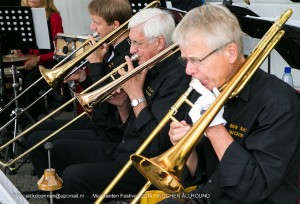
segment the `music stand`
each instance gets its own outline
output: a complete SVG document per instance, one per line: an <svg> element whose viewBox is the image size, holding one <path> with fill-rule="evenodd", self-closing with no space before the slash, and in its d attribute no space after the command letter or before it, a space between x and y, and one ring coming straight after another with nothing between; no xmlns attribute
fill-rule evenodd
<svg viewBox="0 0 300 204"><path fill-rule="evenodd" d="M131 0L128 2L130 2L132 9L133 14L137 13L139 11L145 7L153 1L149 0L144 1L138 0ZM162 7L166 8L166 1L164 0L160 0L160 5L161 3L160 7Z"/></svg>
<svg viewBox="0 0 300 204"><path fill-rule="evenodd" d="M34 27L31 8L26 7L9 6L5 7L0 7L0 50L21 49L34 49L38 48L36 44L36 37L34 31ZM0 70L1 83L2 87L1 100L6 103L7 101L7 92L5 84L5 78L3 62L3 52L0 52L0 66L1 72ZM14 151L10 145L6 152L6 159L14 157ZM5 109L5 121L7 121L9 117L7 112ZM14 174L17 169L13 165L11 169L15 172L10 171ZM7 138L11 138L11 134L9 132ZM15 128L14 133L14 137L17 131ZM18 104L16 101L16 108L18 108Z"/></svg>

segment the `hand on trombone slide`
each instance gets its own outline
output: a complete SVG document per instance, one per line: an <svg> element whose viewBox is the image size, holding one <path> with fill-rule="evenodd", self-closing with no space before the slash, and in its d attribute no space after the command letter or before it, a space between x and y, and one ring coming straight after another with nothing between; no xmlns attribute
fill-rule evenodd
<svg viewBox="0 0 300 204"><path fill-rule="evenodd" d="M105 43L104 44L100 46L86 58L90 63L104 62L102 61L104 60L106 55L108 52L109 48L109 44ZM96 43L96 39L91 35L89 35L90 40L93 45Z"/></svg>
<svg viewBox="0 0 300 204"><path fill-rule="evenodd" d="M85 80L87 76L86 72L84 70L80 69L79 69L71 75L65 79L64 78L64 83L66 83L70 81L76 81L81 82Z"/></svg>
<svg viewBox="0 0 300 204"><path fill-rule="evenodd" d="M108 102L114 105L119 109L122 108L126 108L129 104L129 109L130 107L129 103L130 104L128 96L124 90L123 91L121 87L120 88L112 92L110 96L107 101Z"/></svg>
<svg viewBox="0 0 300 204"><path fill-rule="evenodd" d="M146 75L148 71L145 69L139 74L137 74L130 79L128 80L124 83L122 85L123 90L126 92L131 100L139 98L143 98L144 96L143 88ZM127 55L125 58L128 67L128 71L123 70L125 69L121 69L117 72L122 76L128 73L134 69L134 68L133 64L131 60Z"/></svg>
<svg viewBox="0 0 300 204"><path fill-rule="evenodd" d="M169 134L170 140L173 145L176 145L188 132L191 128L192 126L186 123L187 122L183 120L179 122L172 121L170 125ZM191 175L195 175L197 164L197 154L195 149L193 149L188 159L187 160L186 164L188 168Z"/></svg>
<svg viewBox="0 0 300 204"><path fill-rule="evenodd" d="M190 85L192 87L201 95L194 104L189 113L189 115L194 123L196 123L203 114L211 105L216 99L220 93L217 88L213 88L213 91L208 90L199 80L193 80ZM224 110L223 106L221 109L209 126L215 126L221 124L226 124L226 122L223 117Z"/></svg>
<svg viewBox="0 0 300 204"><path fill-rule="evenodd" d="M177 122L175 121L171 122L170 126L169 133L170 140L173 145L176 145L187 133L191 128L191 125L187 124L186 121L182 120L183 121Z"/></svg>

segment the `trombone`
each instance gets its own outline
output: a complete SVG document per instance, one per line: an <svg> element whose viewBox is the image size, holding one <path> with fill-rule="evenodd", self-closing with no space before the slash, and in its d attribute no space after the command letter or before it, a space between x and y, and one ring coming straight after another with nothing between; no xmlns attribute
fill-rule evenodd
<svg viewBox="0 0 300 204"><path fill-rule="evenodd" d="M164 153L156 157L149 159L138 154L131 155L130 159L132 160L133 164L140 172L143 175L148 179L148 181L131 203L136 203L151 184L163 191L171 194L176 193L180 195L185 192L180 180L184 166L190 154L195 147L198 141L200 140L206 129L227 100L237 95L243 88L250 79L261 64L275 46L285 34L285 30L280 30L285 23L292 14L292 10L288 8L271 27L251 53L242 66L241 66L215 101L193 126L187 134L179 142Z"/></svg>
<svg viewBox="0 0 300 204"><path fill-rule="evenodd" d="M62 90L60 90L60 85L63 81L69 71L81 60L89 55L93 52L99 47L105 43L110 43L128 31L127 26L129 22L129 20L125 21L120 27L101 39L92 46L87 49L86 51L81 53L77 57L60 67L55 68L50 70L43 67L44 66L39 66L39 69L42 75L51 88L61 93L62 93ZM152 7L159 6L160 5L160 1L156 0L158 1L154 1L147 5L144 9ZM114 39L110 40L114 35L117 35Z"/></svg>
<svg viewBox="0 0 300 204"><path fill-rule="evenodd" d="M105 43L110 44L115 40L128 31L127 26L130 20L128 20L119 27L97 42L92 46L91 46L86 50L73 59L61 66L62 61L56 65L51 69L47 69L40 65L39 69L42 75L42 76L30 86L22 92L5 106L1 109L0 107L0 113L3 111L33 86L44 78L51 88L42 95L27 107L24 109L13 118L0 128L0 132L11 123L25 111L33 105L47 94L53 89L58 92L63 93L60 87L64 79L67 78L84 64L88 61L86 60L77 68L73 70L73 67L80 61L89 55L102 45ZM144 9L152 7L156 7L160 5L160 1L156 0L147 5ZM79 48L72 52L72 53L79 50L84 46L91 42L88 38Z"/></svg>
<svg viewBox="0 0 300 204"><path fill-rule="evenodd" d="M7 167L13 164L18 160L23 157L37 147L59 132L72 123L81 117L86 114L90 117L92 117L93 110L96 104L104 102L111 94L114 91L123 83L140 73L145 69L150 67L163 60L167 57L179 51L178 44L173 44L158 54L147 61L126 74L109 83L95 91L91 92L88 94L76 94L76 97L80 101L84 101L84 104L80 104L84 107L88 107L88 109L85 108L85 112L82 113L49 135L38 143L21 154L17 157L5 163L0 162L0 166ZM29 128L24 131L19 135L6 143L0 147L0 151L24 135L47 119L73 101L75 97L67 102L62 106L57 109L50 114L45 117ZM85 93L89 90L104 81L102 77L100 80L99 80L83 92ZM111 72L116 73L119 69L124 67L127 63L125 62L119 66ZM81 100L82 97L85 100Z"/></svg>
<svg viewBox="0 0 300 204"><path fill-rule="evenodd" d="M10 101L2 108L0 108L0 113L1 113L7 108L24 94L30 89L43 79L43 77L41 77L38 79L32 84L23 91L16 97ZM90 39L88 39L82 43L80 47L79 47L73 51L61 61L56 64L52 69L53 69L60 66L61 65L66 61L75 53L82 48L91 42ZM24 108L22 112L24 112L29 108L35 103L42 98L51 91L47 91L46 94L44 94L36 100L29 106L25 109ZM84 62L76 68L76 70L82 67L88 61L86 61ZM96 38L99 35L96 33L95 32L92 36ZM13 121L15 119L14 117ZM5 128L7 126L6 124Z"/></svg>
<svg viewBox="0 0 300 204"><path fill-rule="evenodd" d="M146 139L140 147L136 150L135 155L139 155L144 151L154 138L159 132L170 120L179 122L178 121L174 116L178 111L178 110L184 102L188 104L188 105L192 107L193 106L192 102L188 99L189 94L193 91L193 87L190 86L181 96L170 109L168 112L157 126ZM128 161L106 188L99 196L95 203L96 204L100 204L105 198L108 194L122 177L129 169L133 163L132 160L128 160Z"/></svg>
<svg viewBox="0 0 300 204"><path fill-rule="evenodd" d="M42 76L26 89L22 92L5 106L4 109L0 110L0 113L5 109L14 101L17 99L37 83L43 79L44 78L47 82L48 84L52 83L55 84L55 87L52 87L40 96L29 105L23 109L12 118L5 124L0 128L0 132L10 124L23 113L26 111L37 102L53 90L58 90L64 79L68 78L70 76L88 62L88 60L86 60L74 69L73 68L77 63L83 59L86 55L80 58L80 55L67 63L59 67L62 61L63 61L77 51L89 43L90 43L90 39L86 39L80 47L75 50L69 55L51 69L49 70L40 65L39 68L41 72ZM124 33L127 31L123 31L122 33L118 35L108 42L108 44L110 44ZM60 75L55 76L54 77L53 72L60 73ZM98 45L95 49L105 43L105 41L102 42L102 43ZM47 80L51 75L53 75L51 79L52 80ZM41 70L41 68L43 70L43 74ZM118 30L117 28L115 31ZM109 35L112 36L113 34ZM65 68L68 67L68 69ZM62 95L62 90L61 93Z"/></svg>

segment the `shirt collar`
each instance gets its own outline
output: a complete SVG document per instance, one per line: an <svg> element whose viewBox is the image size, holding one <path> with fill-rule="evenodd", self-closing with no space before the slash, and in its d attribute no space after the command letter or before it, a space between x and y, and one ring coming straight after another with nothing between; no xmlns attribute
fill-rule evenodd
<svg viewBox="0 0 300 204"><path fill-rule="evenodd" d="M114 46L114 52L115 56L116 56L121 53L127 53L130 48L130 44L128 43L127 39L125 39L119 43L118 44Z"/></svg>
<svg viewBox="0 0 300 204"><path fill-rule="evenodd" d="M237 97L245 101L248 101L249 100L251 87L254 80L253 78L255 77L251 77L251 78L246 84L242 90L238 93L236 97ZM261 70L257 70L258 73Z"/></svg>

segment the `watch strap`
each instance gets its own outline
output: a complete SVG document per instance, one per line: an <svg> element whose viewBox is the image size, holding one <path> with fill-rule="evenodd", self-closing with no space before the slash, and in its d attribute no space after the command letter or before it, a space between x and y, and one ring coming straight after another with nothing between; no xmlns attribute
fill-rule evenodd
<svg viewBox="0 0 300 204"><path fill-rule="evenodd" d="M131 107L135 107L139 105L141 103L146 102L146 99L144 98L137 98L139 99L135 99L131 101Z"/></svg>

